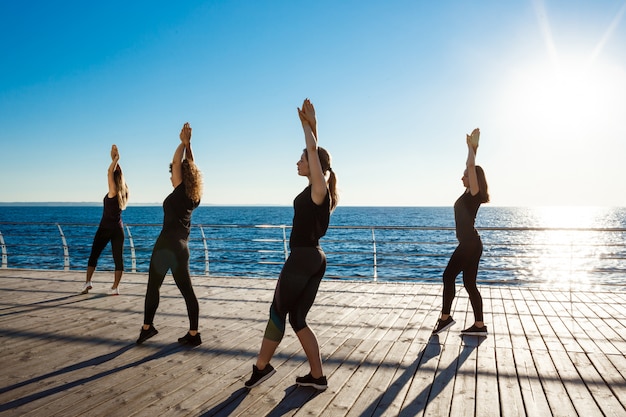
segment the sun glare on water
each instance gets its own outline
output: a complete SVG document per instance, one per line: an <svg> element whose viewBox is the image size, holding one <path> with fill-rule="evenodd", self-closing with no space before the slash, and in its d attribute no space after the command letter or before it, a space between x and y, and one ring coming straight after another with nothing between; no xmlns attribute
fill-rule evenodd
<svg viewBox="0 0 626 417"><path fill-rule="evenodd" d="M621 243L614 240L620 236L603 230L605 226L603 222L609 209L597 207L545 207L535 209L536 219L540 230L533 234L532 242L527 242L539 252L539 257L533 259L530 272L531 276L546 282L549 287L562 289L575 288L579 289L594 287L592 272L596 269L602 258L609 257Z"/></svg>

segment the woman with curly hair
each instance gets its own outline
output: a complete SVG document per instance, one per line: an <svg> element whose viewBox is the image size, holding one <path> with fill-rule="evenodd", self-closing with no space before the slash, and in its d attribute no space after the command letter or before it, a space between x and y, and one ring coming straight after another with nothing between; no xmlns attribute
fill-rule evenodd
<svg viewBox="0 0 626 417"><path fill-rule="evenodd" d="M159 333L152 323L159 304L160 296L160 289L167 271L171 270L175 282L185 300L190 324L189 331L182 337L178 339L178 343L194 346L201 345L201 337L198 331L199 309L199 304L192 285L189 268L189 256L188 239L190 232L192 211L200 204L203 185L201 171L195 166L191 144L191 134L192 130L189 123L185 123L180 133L181 144L177 147L170 168L172 185L175 189L163 202L164 217L162 230L154 246L150 261L148 282L145 299L144 323L136 343L140 344Z"/></svg>
<svg viewBox="0 0 626 417"><path fill-rule="evenodd" d="M121 212L126 208L129 192L119 161L120 156L117 146L113 144L110 152L112 161L107 171L108 185L108 191L103 200L103 213L94 238L86 272L86 279L81 294L87 294L92 287L92 277L96 269L99 257L106 246L110 241L115 266L114 275L114 282L110 290L110 295L119 295L119 284L121 280L124 268L123 257L124 233Z"/></svg>
<svg viewBox="0 0 626 417"><path fill-rule="evenodd" d="M255 387L273 375L275 371L270 362L285 333L287 317L303 348L310 366L310 371L307 375L295 378L298 386L309 386L319 390L327 389L327 380L323 373L319 344L315 335L306 322L306 317L313 304L326 268L326 257L319 243L319 239L325 235L328 227L331 213L336 207L338 200L335 174L331 167L331 158L329 153L317 145L317 127L314 107L309 100L305 99L302 108L297 110L303 127L306 146L297 164L298 175L308 177L309 184L294 200L294 213L292 229L289 242L290 254L283 267L277 282L261 347L251 377L244 385L248 388Z"/></svg>

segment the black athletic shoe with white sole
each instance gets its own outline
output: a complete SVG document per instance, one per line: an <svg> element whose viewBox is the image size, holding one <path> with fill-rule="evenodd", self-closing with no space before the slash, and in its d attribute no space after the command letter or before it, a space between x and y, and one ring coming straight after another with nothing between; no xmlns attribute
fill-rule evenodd
<svg viewBox="0 0 626 417"><path fill-rule="evenodd" d="M477 327L476 325L472 325L472 326L466 329L462 330L461 334L463 335L472 336L487 336L488 332L487 331L487 326L485 325L482 327Z"/></svg>
<svg viewBox="0 0 626 417"><path fill-rule="evenodd" d="M252 375L249 380L244 383L247 388L251 388L255 387L271 377L275 373L275 369L268 363L263 370L259 370L256 365L253 365L253 371Z"/></svg>
<svg viewBox="0 0 626 417"><path fill-rule="evenodd" d="M313 378L310 373L304 376L296 378L296 384L300 386L312 387L318 390L323 390L327 389L328 383L327 385L327 380L325 376L322 376L318 378Z"/></svg>
<svg viewBox="0 0 626 417"><path fill-rule="evenodd" d="M432 335L436 335L448 329L455 324L455 320L450 315L447 319L443 320L439 319L436 326L432 331Z"/></svg>

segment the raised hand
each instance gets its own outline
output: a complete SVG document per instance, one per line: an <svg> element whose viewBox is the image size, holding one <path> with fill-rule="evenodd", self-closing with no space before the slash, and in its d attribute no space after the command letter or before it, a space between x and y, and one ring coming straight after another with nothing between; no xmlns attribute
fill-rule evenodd
<svg viewBox="0 0 626 417"><path fill-rule="evenodd" d="M466 135L466 139L468 146L471 146L475 154L479 145L480 132L479 128L475 128L472 132L471 135Z"/></svg>
<svg viewBox="0 0 626 417"><path fill-rule="evenodd" d="M303 124L307 123L311 127L314 132L316 132L316 120L315 109L313 105L307 97L303 102L302 108L298 108L298 112L300 119Z"/></svg>
<svg viewBox="0 0 626 417"><path fill-rule="evenodd" d="M117 147L114 143L111 148L111 153L110 151L111 157L112 161L119 160L119 152Z"/></svg>
<svg viewBox="0 0 626 417"><path fill-rule="evenodd" d="M192 130L189 124L190 123L185 123L182 128L179 137L183 144L187 146L190 144L191 138Z"/></svg>

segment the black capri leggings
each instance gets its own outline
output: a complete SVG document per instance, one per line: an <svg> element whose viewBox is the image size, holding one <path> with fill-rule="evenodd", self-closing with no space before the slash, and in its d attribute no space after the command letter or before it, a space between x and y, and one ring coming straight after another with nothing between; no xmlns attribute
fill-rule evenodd
<svg viewBox="0 0 626 417"><path fill-rule="evenodd" d="M123 252L123 248L125 235L122 227L111 228L106 228L99 226L94 238L90 255L87 266L96 268L100 256L109 241L111 242L111 246L115 267L115 271L124 271Z"/></svg>
<svg viewBox="0 0 626 417"><path fill-rule="evenodd" d="M307 326L306 317L315 300L319 286L326 269L326 256L320 247L297 247L291 249L291 253L284 265L279 277L276 287L272 304L270 308L270 317L266 329L264 337L277 342L281 341L285 331L287 314L291 326L296 333Z"/></svg>
<svg viewBox="0 0 626 417"><path fill-rule="evenodd" d="M145 303L144 324L152 324L160 301L160 290L166 274L168 270L172 270L172 275L177 286L184 298L187 308L190 325L190 330L198 330L199 312L199 304L192 285L189 268L189 260L190 254L187 240L182 239L178 240L172 240L161 234L158 238L153 250L150 262L148 283L146 293Z"/></svg>
<svg viewBox="0 0 626 417"><path fill-rule="evenodd" d="M455 296L455 280L459 273L463 272L463 283L469 297L474 313L475 321L483 321L483 307L482 298L476 284L479 263L483 250L482 240L478 237L469 241L465 241L460 243L453 253L443 274L443 303L442 314L450 314L452 303Z"/></svg>

